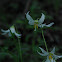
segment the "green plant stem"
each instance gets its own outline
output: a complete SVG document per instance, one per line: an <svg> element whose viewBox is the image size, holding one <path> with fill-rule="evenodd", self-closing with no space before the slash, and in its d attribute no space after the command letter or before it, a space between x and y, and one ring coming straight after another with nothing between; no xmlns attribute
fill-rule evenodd
<svg viewBox="0 0 62 62"><path fill-rule="evenodd" d="M48 50L46 42L44 36L43 31L42 29L42 34L45 45L47 51L48 53Z"/></svg>
<svg viewBox="0 0 62 62"><path fill-rule="evenodd" d="M18 47L15 39L13 34L12 33L12 37L15 43L17 51L18 51ZM19 62L19 57L17 61L18 62ZM19 55L18 54L18 56L19 56Z"/></svg>
<svg viewBox="0 0 62 62"><path fill-rule="evenodd" d="M18 37L18 41L19 49L19 53L21 60L21 62L23 62L22 59L22 53L21 46L20 39Z"/></svg>
<svg viewBox="0 0 62 62"><path fill-rule="evenodd" d="M16 62L19 62L19 58L21 58L21 62L23 62L22 59L22 55L21 48L21 44L19 38L18 39L18 45L16 44L16 47L19 54L18 57L18 61ZM16 41L13 34L12 37L15 43L17 42Z"/></svg>

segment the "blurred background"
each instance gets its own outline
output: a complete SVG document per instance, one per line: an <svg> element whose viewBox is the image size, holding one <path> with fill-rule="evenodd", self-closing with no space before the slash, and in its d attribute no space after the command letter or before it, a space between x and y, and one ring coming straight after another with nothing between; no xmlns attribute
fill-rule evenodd
<svg viewBox="0 0 62 62"><path fill-rule="evenodd" d="M35 20L41 17L41 13L44 13L46 17L44 23L48 24L52 22L54 22L54 25L50 28L48 28L44 29L44 33L45 37L48 47L49 51L50 51L54 48L52 47L56 47L56 54L58 55L62 55L62 0L0 0L0 29L4 29L6 30L7 29L13 25L13 23L16 28L18 32L22 34L20 41L21 41L22 50L23 62L45 62L44 58L46 58L41 56L37 53L37 50L40 51L38 47L40 47L38 46L42 47L44 50L45 48L42 36L41 29L42 28L38 28L38 29L35 33L34 31L34 27L28 24L28 20L27 20L25 15L29 10L30 12L31 17ZM18 54L16 48L15 49L15 44L12 39L10 39L6 34L5 36L1 35L2 31L1 33L1 30L0 31L0 62L15 62L15 61L10 55L6 54L4 54L4 52L9 53L13 55L17 55ZM62 59L58 59L57 62L61 62L62 60ZM17 38L14 39L17 41ZM35 44L34 48L33 45L33 44Z"/></svg>

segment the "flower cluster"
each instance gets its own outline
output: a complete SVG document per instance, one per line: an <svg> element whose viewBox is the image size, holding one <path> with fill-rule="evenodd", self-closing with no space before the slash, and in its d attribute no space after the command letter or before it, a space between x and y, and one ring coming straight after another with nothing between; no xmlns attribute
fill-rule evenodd
<svg viewBox="0 0 62 62"><path fill-rule="evenodd" d="M31 25L34 25L34 27L35 28L34 31L36 31L37 28L40 27L40 28L43 28L43 27L51 27L54 24L54 22L51 23L50 24L46 25L46 23L44 25L43 23L45 19L45 15L42 13L42 15L41 18L39 20L33 20L32 17L29 15L29 12L27 12L26 17L29 22L28 23ZM61 58L62 56L59 56L54 54L55 53L55 46L51 52L47 52L45 50L40 47L39 47L41 49L42 53L40 53L38 52L41 56L47 56L47 58L45 62L56 62L56 61L58 58ZM42 53L44 53L42 54ZM45 41L45 40L44 40Z"/></svg>
<svg viewBox="0 0 62 62"><path fill-rule="evenodd" d="M46 23L44 25L43 23L45 19L45 15L42 13L42 15L41 18L39 20L33 20L32 17L29 15L29 12L26 13L26 17L29 22L28 22L30 25L34 25L34 31L36 31L36 29L38 29L38 27L43 28L43 27L51 27L54 24L54 22L51 23L47 25L46 25ZM48 51L47 52L43 48L39 47L42 52L42 53L39 52L37 50L38 54L40 54L41 56L47 56L47 58L45 62L56 62L57 59L61 58L62 56L55 55L55 46L51 52L49 52ZM8 34L9 37L11 37L13 33L17 38L20 38L21 37L21 34L18 34L16 31L14 25L9 28L8 30L3 30L3 29L0 30L3 32L2 35L5 35ZM45 45L46 45L45 39L44 39ZM21 58L21 62L22 62L22 58ZM19 44L19 47L20 47L20 44ZM42 33L43 33L43 30ZM43 37L44 38L44 36ZM19 42L20 43L20 42ZM47 46L46 46L47 47ZM48 49L47 50L48 50Z"/></svg>

